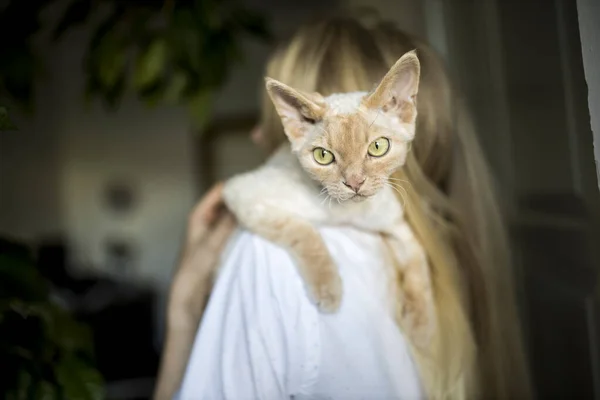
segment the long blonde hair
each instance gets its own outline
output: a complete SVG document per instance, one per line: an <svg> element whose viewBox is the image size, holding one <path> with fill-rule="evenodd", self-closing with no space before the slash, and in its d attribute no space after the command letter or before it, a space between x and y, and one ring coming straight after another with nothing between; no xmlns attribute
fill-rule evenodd
<svg viewBox="0 0 600 400"><path fill-rule="evenodd" d="M353 17L335 17L302 26L291 39L277 48L267 67L267 75L301 90L329 95L333 93L370 90L398 58L407 51L417 49L422 68L418 102L417 134L405 167L397 173L397 178L409 181L404 199L407 219L428 255L436 302L439 328L434 343L427 353L414 352L428 397L434 399L469 399L481 397L493 399L523 399L531 397L529 382L514 296L507 241L489 170L480 149L468 114L451 86L442 62L428 45L404 33L391 24L378 22L368 25ZM281 122L265 93L262 111L262 128L269 146L272 150L285 140Z"/></svg>

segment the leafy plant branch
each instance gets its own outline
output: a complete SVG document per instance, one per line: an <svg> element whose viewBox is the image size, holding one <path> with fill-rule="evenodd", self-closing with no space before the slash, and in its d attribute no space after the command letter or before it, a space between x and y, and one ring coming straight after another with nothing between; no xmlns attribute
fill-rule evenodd
<svg viewBox="0 0 600 400"><path fill-rule="evenodd" d="M94 366L92 333L87 326L75 320L69 313L52 302L50 298L50 287L36 267L34 258L26 246L4 239L0 237L0 358L4 367L0 387L0 397L9 400L35 400L39 399L56 400L78 399L87 400L99 400L104 397L103 378Z"/></svg>
<svg viewBox="0 0 600 400"><path fill-rule="evenodd" d="M243 59L241 42L244 37L266 40L270 38L268 26L262 15L246 8L234 0L72 0L56 25L51 27L53 40L59 40L73 28L91 24L101 16L100 21L93 26L93 33L85 54L84 69L86 76L85 94L89 100L100 99L111 109L117 107L124 94L130 91L149 106L160 104L174 104L186 106L193 121L197 124L202 124L208 113L211 95L224 84L233 66ZM0 11L0 33L9 38L15 37L14 45L0 51L0 91L27 109L32 108L33 84L39 64L31 45L31 37L41 30L39 13L57 0L11 0L6 8ZM15 36L2 22L19 20L26 17L29 21Z"/></svg>

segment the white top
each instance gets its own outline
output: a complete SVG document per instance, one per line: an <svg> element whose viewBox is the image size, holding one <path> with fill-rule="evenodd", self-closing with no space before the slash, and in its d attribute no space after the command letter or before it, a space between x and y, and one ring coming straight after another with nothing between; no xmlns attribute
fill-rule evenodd
<svg viewBox="0 0 600 400"><path fill-rule="evenodd" d="M344 298L339 312L331 315L321 314L309 300L300 277L289 254L275 245L251 233L241 232L230 244L200 327L181 388L176 398L183 400L226 399L234 400L325 399L341 400L364 399L423 399L417 372L404 338L391 316L390 307L388 271L383 243L378 236L347 228L322 228L321 233L340 270L344 286Z"/></svg>

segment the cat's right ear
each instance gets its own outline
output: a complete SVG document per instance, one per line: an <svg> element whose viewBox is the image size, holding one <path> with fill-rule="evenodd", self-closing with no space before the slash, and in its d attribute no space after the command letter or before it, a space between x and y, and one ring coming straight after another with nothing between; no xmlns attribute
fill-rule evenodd
<svg viewBox="0 0 600 400"><path fill-rule="evenodd" d="M318 93L308 94L292 88L276 80L269 78L265 78L266 89L281 119L286 134L294 147L299 146L302 142L311 126L317 122L321 121L325 114L326 105L322 98Z"/></svg>
<svg viewBox="0 0 600 400"><path fill-rule="evenodd" d="M380 110L398 118L404 123L415 123L417 114L416 99L418 91L420 76L420 63L415 50L413 50L403 55L391 68L374 91L365 97L364 104L369 108Z"/></svg>

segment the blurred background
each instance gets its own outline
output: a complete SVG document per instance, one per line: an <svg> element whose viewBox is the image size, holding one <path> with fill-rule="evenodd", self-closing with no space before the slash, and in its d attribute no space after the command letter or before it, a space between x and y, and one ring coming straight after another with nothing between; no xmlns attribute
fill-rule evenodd
<svg viewBox="0 0 600 400"><path fill-rule="evenodd" d="M520 302L536 387L539 398L600 399L600 312L597 286L600 263L600 199L595 157L600 160L600 2L593 0L245 0L241 1L195 0L0 0L0 298L0 374L5 398L36 398L60 393L71 399L145 399L151 396L162 344L166 294L191 206L213 182L257 165L264 157L247 136L257 120L264 65L274 42L314 15L339 9L369 6L411 33L427 40L440 52L472 110L480 139L500 184L503 201L510 206L509 223L516 255Z"/></svg>

